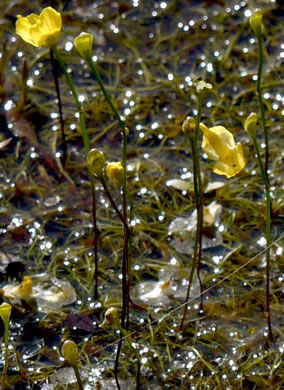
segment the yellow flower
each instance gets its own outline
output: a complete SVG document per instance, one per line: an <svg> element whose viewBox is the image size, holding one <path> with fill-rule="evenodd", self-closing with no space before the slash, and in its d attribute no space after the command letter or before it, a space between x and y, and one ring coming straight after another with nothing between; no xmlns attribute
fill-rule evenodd
<svg viewBox="0 0 284 390"><path fill-rule="evenodd" d="M235 176L238 173L244 168L246 164L241 143L236 144L233 136L227 129L222 126L216 126L211 128L207 128L202 122L200 126L201 131L204 133L202 147L203 151L207 154L210 159L217 161L213 168L213 172L220 175L224 175L228 178Z"/></svg>
<svg viewBox="0 0 284 390"><path fill-rule="evenodd" d="M48 8L43 9L40 15L31 14L25 17L18 15L18 19L16 23L16 33L26 42L36 47L52 47L56 46L60 38L62 23L61 14L51 7L46 7Z"/></svg>
<svg viewBox="0 0 284 390"><path fill-rule="evenodd" d="M112 183L114 183L114 185L118 187L119 186L123 183L124 169L121 163L122 162L110 162L107 166L106 171L109 178Z"/></svg>

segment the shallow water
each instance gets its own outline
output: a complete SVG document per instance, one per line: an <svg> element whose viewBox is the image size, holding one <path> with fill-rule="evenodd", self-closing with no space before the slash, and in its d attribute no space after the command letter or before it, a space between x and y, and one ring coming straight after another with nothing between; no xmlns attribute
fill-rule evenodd
<svg viewBox="0 0 284 390"><path fill-rule="evenodd" d="M128 184L134 205L133 214L132 295L135 300L147 308L148 313L131 308L130 343L139 353L141 368L141 388L222 389L281 389L283 385L283 284L284 272L283 237L272 247L271 294L272 325L275 339L272 344L267 337L265 306L265 254L257 255L265 246L265 203L263 186L252 143L242 126L250 112L259 112L255 90L257 67L257 43L248 21L254 6L263 9L265 56L263 90L270 136L270 176L273 207L272 236L275 241L283 235L283 103L283 72L284 42L282 30L284 11L276 2L194 1L123 1L71 1L56 6L63 16L63 29L59 47L74 79L85 110L91 145L103 151L108 161L121 159L120 128L93 78L73 47L73 38L83 30L94 34L94 59L99 72L130 132L128 139ZM0 195L1 286L22 281L22 276L43 273L70 282L76 291L77 300L74 304L45 314L26 301L14 306L10 326L8 388L47 389L75 388L68 366L60 354L60 343L69 336L79 345L80 367L86 390L95 384L103 389L115 388L113 369L119 332L110 326L100 329L107 308L121 306L121 265L123 229L100 185L96 183L98 193L99 263L99 300L94 300L93 227L91 213L92 201L85 155L75 106L62 74L60 79L68 152L63 178L58 158L62 150L56 97L48 50L33 48L14 34L14 22L18 14L38 13L47 3L33 2L33 8L23 0L15 3L2 1L1 37L6 38L9 58L1 79L1 141L11 138L10 143L1 150ZM215 200L223 209L213 231L207 228L208 235L218 233L218 241L203 251L201 275L205 289L214 288L205 294L203 312L199 312L199 282L194 280L183 334L178 332L186 290L191 263L191 250L184 251L175 245L168 229L179 217L191 221L194 205L191 149L180 129L185 116L197 114L194 81L198 76L214 86L205 99L202 120L207 126L225 125L243 145L247 164L240 174L230 180L212 173L212 162L203 154L201 165L205 187L221 181L225 183L204 195L206 207ZM119 375L122 388L135 388L137 361L132 348L125 340L120 358ZM28 64L27 89L28 103L19 115L16 110L22 89L21 69L24 58ZM120 192L112 186L111 191L117 203L121 204ZM165 282L171 284L172 290L162 288ZM187 248L192 239L185 237ZM258 141L263 142L260 129ZM142 299L150 293L150 299ZM151 326L148 314L154 322Z"/></svg>

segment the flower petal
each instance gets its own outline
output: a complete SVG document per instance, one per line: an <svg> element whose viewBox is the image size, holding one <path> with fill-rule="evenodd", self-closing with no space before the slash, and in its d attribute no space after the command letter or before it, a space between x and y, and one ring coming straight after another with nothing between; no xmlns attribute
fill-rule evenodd
<svg viewBox="0 0 284 390"><path fill-rule="evenodd" d="M62 23L61 14L51 7L48 7L43 10L39 16L34 14L32 14L26 17L18 16L18 20L16 23L16 33L22 37L22 39L36 47L40 47L45 46L50 47L55 46L58 42L60 38Z"/></svg>
<svg viewBox="0 0 284 390"><path fill-rule="evenodd" d="M26 17L18 16L18 20L16 22L16 34L17 34L26 42L35 46L36 46L30 34L30 28L31 28L33 24L31 22L28 17ZM31 14L30 16L31 18L30 19L34 21L35 20L34 15L35 17L38 15Z"/></svg>
<svg viewBox="0 0 284 390"><path fill-rule="evenodd" d="M236 146L233 135L225 128L221 126L216 126L209 129L205 125L201 123L200 128L204 134L203 139L202 147L203 151L207 154L209 158L217 162L213 167L214 172L220 175L224 175L228 178L234 176L238 173L245 167L246 163L243 152L242 146L239 142Z"/></svg>
<svg viewBox="0 0 284 390"><path fill-rule="evenodd" d="M232 149L235 147L235 143L234 138L231 132L228 131L225 127L221 126L215 126L209 129L206 127L201 127L201 129L208 139L210 143L215 150L218 155L222 154L223 153L225 149Z"/></svg>
<svg viewBox="0 0 284 390"><path fill-rule="evenodd" d="M39 17L39 22L43 29L47 32L57 31L61 30L62 26L62 23L61 14L51 7L46 7L41 13Z"/></svg>

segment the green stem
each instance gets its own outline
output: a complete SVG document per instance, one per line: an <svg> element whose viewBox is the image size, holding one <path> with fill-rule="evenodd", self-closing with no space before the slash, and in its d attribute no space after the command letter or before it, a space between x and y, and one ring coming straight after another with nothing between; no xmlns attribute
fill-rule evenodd
<svg viewBox="0 0 284 390"><path fill-rule="evenodd" d="M187 136L192 148L193 164L193 169L194 173L193 177L194 181L194 194L195 202L197 213L197 224L194 244L194 248L193 259L190 273L188 281L187 293L186 294L185 303L189 300L190 291L192 284L194 273L197 266L197 274L200 286L200 310L202 310L203 304L203 287L200 274L201 269L202 247L202 239L203 217L203 190L201 174L200 169L200 163L198 149L198 139L200 130L200 126L202 109L202 95L198 93L198 111L196 125L194 134ZM184 330L183 329L183 325L187 314L187 303L184 308L183 316L180 325L180 331Z"/></svg>
<svg viewBox="0 0 284 390"><path fill-rule="evenodd" d="M261 114L262 123L264 132L265 148L265 164L264 164L266 175L268 170L269 154L269 141L268 132L266 124L266 119L264 106L262 96L261 86L262 80L262 73L264 57L263 54L263 42L261 30L257 33L258 47L259 51L258 64L258 76L256 89L257 93L257 96L260 108Z"/></svg>
<svg viewBox="0 0 284 390"><path fill-rule="evenodd" d="M124 217L117 207L113 198L108 188L108 186L104 176L99 176L101 177L98 177L102 184L105 192L111 204L121 221L124 227L129 231L129 228L127 223L124 218Z"/></svg>
<svg viewBox="0 0 284 390"><path fill-rule="evenodd" d="M273 336L271 323L270 300L270 256L271 234L271 205L270 186L267 174L262 160L259 146L257 141L256 134L252 136L254 145L256 150L258 162L263 178L265 186L266 202L266 302L267 318L267 322L269 334L271 341L273 340Z"/></svg>
<svg viewBox="0 0 284 390"><path fill-rule="evenodd" d="M86 59L87 62L90 67L92 72L96 79L105 97L113 112L121 127L123 131L123 133L127 133L127 130L124 123L121 118L117 110L113 104L110 96L104 86L104 84L99 74L96 69L96 68L92 59L92 55L90 54L89 54Z"/></svg>
<svg viewBox="0 0 284 390"><path fill-rule="evenodd" d="M1 390L5 390L6 385L6 381L8 368L9 361L8 350L9 332L9 321L7 324L4 322L5 333L4 337L5 343L5 362L2 374L2 377Z"/></svg>
<svg viewBox="0 0 284 390"><path fill-rule="evenodd" d="M73 96L76 105L79 113L80 124L82 133L83 140L86 152L87 154L90 150L90 146L89 139L87 132L87 129L85 119L84 111L82 106L79 100L79 98L73 82L69 73L68 72L64 62L57 48L53 46L53 50L57 60L63 72L65 77Z"/></svg>
<svg viewBox="0 0 284 390"><path fill-rule="evenodd" d="M79 389L80 390L84 390L83 385L80 374L77 364L73 364L72 366L76 377Z"/></svg>
<svg viewBox="0 0 284 390"><path fill-rule="evenodd" d="M64 129L64 125L62 107L61 97L59 84L58 79L58 73L57 64L54 58L54 54L52 49L50 49L50 57L52 68L53 77L54 79L56 92L57 100L59 115L61 132L62 148L63 152L62 161L62 165L64 169L67 157L67 146L65 133Z"/></svg>
<svg viewBox="0 0 284 390"><path fill-rule="evenodd" d="M126 320L126 328L128 328L129 322L129 313L130 291L130 270L131 268L129 262L129 250L130 230L128 226L127 207L127 196L128 192L127 189L126 172L127 150L127 142L128 130L125 126L124 122L121 118L120 115L112 102L112 100L106 89L102 80L97 70L93 61L91 53L90 52L85 59L87 62L103 93L107 101L113 112L116 119L117 119L122 130L122 165L124 169L123 182L123 199L122 203L123 207L124 231L124 245L123 249L122 270L123 279L122 280L122 292L123 296L122 315L122 320L123 328Z"/></svg>
<svg viewBox="0 0 284 390"><path fill-rule="evenodd" d="M61 68L71 91L76 105L79 113L79 117L82 137L85 149L87 155L90 150L90 144L86 124L84 111L82 106L79 100L78 94L75 88L75 86L68 72L64 62L56 46L52 48L52 49ZM92 212L93 216L94 234L94 248L95 276L95 285L94 298L97 299L98 297L98 231L97 227L96 206L96 199L95 182L94 177L89 170L89 176L91 184L91 188L93 203L93 208Z"/></svg>
<svg viewBox="0 0 284 390"><path fill-rule="evenodd" d="M197 95L198 103L198 110L196 127L195 134L195 152L193 157L195 161L196 168L196 172L198 183L198 191L197 196L195 201L197 209L197 227L196 234L199 244L198 253L198 257L197 274L199 282L200 288L200 310L204 309L203 308L203 287L201 277L201 271L202 249L202 243L203 221L203 188L201 175L200 164L200 160L198 148L198 141L200 130L200 126L202 110L203 96L202 92Z"/></svg>
<svg viewBox="0 0 284 390"><path fill-rule="evenodd" d="M119 210L116 205L113 199L109 190L104 176L100 176L99 178L103 186L105 192L112 206L123 224L124 228L124 242L123 246L122 269L122 307L121 324L122 328L128 328L129 322L128 318L129 310L129 303L130 299L129 288L129 281L128 277L129 273L128 265L129 251L129 242L131 233L128 225L126 220L124 216L125 214L125 210L123 210L123 215Z"/></svg>

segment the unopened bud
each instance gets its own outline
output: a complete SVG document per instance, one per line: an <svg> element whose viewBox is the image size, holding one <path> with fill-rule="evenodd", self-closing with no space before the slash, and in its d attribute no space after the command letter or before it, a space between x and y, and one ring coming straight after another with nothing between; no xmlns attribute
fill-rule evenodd
<svg viewBox="0 0 284 390"><path fill-rule="evenodd" d="M61 350L63 356L65 360L66 360L72 365L76 365L76 364L78 357L78 350L77 346L74 341L70 340L66 340L63 344Z"/></svg>
<svg viewBox="0 0 284 390"><path fill-rule="evenodd" d="M112 327L119 328L120 328L120 323L118 311L116 308L109 308L105 313L105 317L103 322L100 326L100 327L104 327L106 324L110 324L114 326Z"/></svg>
<svg viewBox="0 0 284 390"><path fill-rule="evenodd" d="M189 117L184 121L182 125L182 129L183 133L188 135L196 133L195 132L196 125L196 121L193 117Z"/></svg>
<svg viewBox="0 0 284 390"><path fill-rule="evenodd" d="M201 91L203 91L205 89L211 89L213 88L212 84L208 83L204 82L206 81L200 80L195 83L197 94Z"/></svg>
<svg viewBox="0 0 284 390"><path fill-rule="evenodd" d="M262 11L260 10L258 10L254 12L250 18L250 23L251 27L254 31L256 35L257 35L262 32L262 27L263 29L262 22Z"/></svg>
<svg viewBox="0 0 284 390"><path fill-rule="evenodd" d="M74 39L74 44L77 50L82 57L85 60L92 55L93 37L93 35L85 32L82 32L81 34Z"/></svg>
<svg viewBox="0 0 284 390"><path fill-rule="evenodd" d="M97 149L93 149L89 151L87 159L88 159L88 163L90 171L95 175L99 177L100 177L103 175L105 164L105 159L104 154Z"/></svg>
<svg viewBox="0 0 284 390"><path fill-rule="evenodd" d="M10 317L11 313L11 305L7 303L2 303L0 306L0 316L2 319L6 329L7 326L8 327Z"/></svg>
<svg viewBox="0 0 284 390"><path fill-rule="evenodd" d="M253 138L256 136L256 129L257 119L257 114L255 113L251 113L247 118L244 124L244 127L247 133Z"/></svg>

